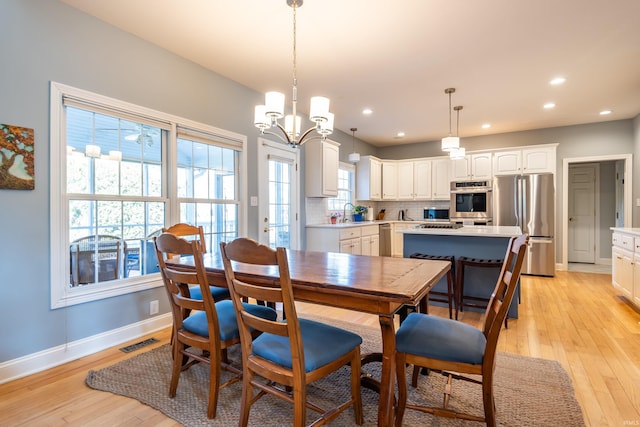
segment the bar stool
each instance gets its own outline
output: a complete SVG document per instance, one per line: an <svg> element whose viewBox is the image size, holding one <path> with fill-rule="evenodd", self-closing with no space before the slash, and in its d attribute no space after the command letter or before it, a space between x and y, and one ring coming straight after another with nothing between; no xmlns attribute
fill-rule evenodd
<svg viewBox="0 0 640 427"><path fill-rule="evenodd" d="M433 255L418 253L414 253L409 256L409 258L428 260L436 260L447 261L451 263L451 267L447 274L447 292L434 291L430 291L425 298L425 300L421 301L421 307L424 306L424 312L428 312L427 304L428 300L438 302L447 303L449 310L449 318L453 319L452 310L453 306L455 303L455 267L454 256L448 255ZM457 305L456 307L456 317L457 315Z"/></svg>
<svg viewBox="0 0 640 427"><path fill-rule="evenodd" d="M456 321L458 318L458 311L463 311L465 307L469 307L486 309L489 302L489 298L465 295L464 288L465 268L468 267L491 268L496 269L496 277L498 276L503 264L503 260L499 259L486 259L463 257L458 257L457 264L456 300ZM507 326L507 320L505 317L505 326Z"/></svg>

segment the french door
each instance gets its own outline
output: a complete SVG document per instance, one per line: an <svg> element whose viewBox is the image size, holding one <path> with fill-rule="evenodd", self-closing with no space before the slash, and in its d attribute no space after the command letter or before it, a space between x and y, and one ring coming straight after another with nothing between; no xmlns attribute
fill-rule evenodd
<svg viewBox="0 0 640 427"><path fill-rule="evenodd" d="M258 138L259 198L259 239L260 243L273 247L299 248L299 199L298 192L299 174L298 170L299 150L285 145L260 138Z"/></svg>

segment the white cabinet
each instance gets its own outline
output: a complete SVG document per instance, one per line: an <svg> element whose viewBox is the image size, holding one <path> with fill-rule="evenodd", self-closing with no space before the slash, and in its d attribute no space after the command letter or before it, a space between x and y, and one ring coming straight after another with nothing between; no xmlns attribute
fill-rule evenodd
<svg viewBox="0 0 640 427"><path fill-rule="evenodd" d="M382 164L380 159L371 156L362 156L356 167L356 200L380 200L382 197Z"/></svg>
<svg viewBox="0 0 640 427"><path fill-rule="evenodd" d="M397 184L398 180L397 169L397 163L394 161L382 161L382 200L394 200L398 198L398 192Z"/></svg>
<svg viewBox="0 0 640 427"><path fill-rule="evenodd" d="M612 280L613 284L623 295L631 300L632 297L634 272L633 261L633 253L617 247L613 247L612 250L613 261L612 266Z"/></svg>
<svg viewBox="0 0 640 427"><path fill-rule="evenodd" d="M338 143L328 140L324 141L320 140L313 140L305 144L305 183L306 197L335 197L338 193L339 146Z"/></svg>
<svg viewBox="0 0 640 427"><path fill-rule="evenodd" d="M451 160L447 157L433 159L431 162L432 177L431 184L431 199L438 200L450 200L450 184L451 180L450 171Z"/></svg>
<svg viewBox="0 0 640 427"><path fill-rule="evenodd" d="M637 232L625 233L627 232L613 231L612 240L612 284L619 292L631 302L640 308L640 236Z"/></svg>
<svg viewBox="0 0 640 427"><path fill-rule="evenodd" d="M357 255L379 255L379 225L336 226L327 225L320 227L307 227L307 244L306 249L310 251L333 252L347 253Z"/></svg>
<svg viewBox="0 0 640 427"><path fill-rule="evenodd" d="M361 255L361 238L352 238L350 239L346 239L340 240L339 247L339 252L344 253L357 255Z"/></svg>
<svg viewBox="0 0 640 427"><path fill-rule="evenodd" d="M397 231L409 229L414 227L418 224L414 222L395 222L391 224L391 255L394 257L403 257L403 240L404 234Z"/></svg>
<svg viewBox="0 0 640 427"><path fill-rule="evenodd" d="M548 172L555 173L556 169L556 147L555 146L549 147L528 148L522 150L522 155L523 173L539 173Z"/></svg>
<svg viewBox="0 0 640 427"><path fill-rule="evenodd" d="M504 175L530 173L556 173L556 144L513 150L495 151L493 158L493 175Z"/></svg>
<svg viewBox="0 0 640 427"><path fill-rule="evenodd" d="M522 174L522 150L514 150L512 151L503 151L494 153L493 160L493 169L494 175L501 175Z"/></svg>
<svg viewBox="0 0 640 427"><path fill-rule="evenodd" d="M372 225L370 226L365 226L361 227L361 255L375 256L379 256L380 252L379 233L379 225Z"/></svg>
<svg viewBox="0 0 640 427"><path fill-rule="evenodd" d="M488 152L467 155L464 159L451 160L452 168L452 176L454 180L488 179L492 179L492 153Z"/></svg>
<svg viewBox="0 0 640 427"><path fill-rule="evenodd" d="M428 200L432 198L432 191L431 160L405 160L397 162L397 198L400 200Z"/></svg>

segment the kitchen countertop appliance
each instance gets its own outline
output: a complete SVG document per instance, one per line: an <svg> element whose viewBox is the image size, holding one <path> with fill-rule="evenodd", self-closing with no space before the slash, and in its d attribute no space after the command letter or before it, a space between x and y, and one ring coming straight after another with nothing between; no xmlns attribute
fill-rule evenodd
<svg viewBox="0 0 640 427"><path fill-rule="evenodd" d="M554 238L555 230L555 191L553 174L532 174L530 175L507 175L494 177L493 193L494 211L494 225L501 226L519 226L523 233L528 233L530 237L528 249L522 269L522 274L548 276L555 276L555 242Z"/></svg>
<svg viewBox="0 0 640 427"><path fill-rule="evenodd" d="M425 207L423 210L423 219L428 220L434 220L449 221L449 209L429 208Z"/></svg>

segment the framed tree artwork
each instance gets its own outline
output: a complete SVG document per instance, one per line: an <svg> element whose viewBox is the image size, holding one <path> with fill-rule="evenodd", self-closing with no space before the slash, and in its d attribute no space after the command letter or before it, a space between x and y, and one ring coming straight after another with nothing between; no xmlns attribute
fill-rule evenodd
<svg viewBox="0 0 640 427"><path fill-rule="evenodd" d="M34 129L4 124L0 124L0 189L33 190L35 186L34 167Z"/></svg>

